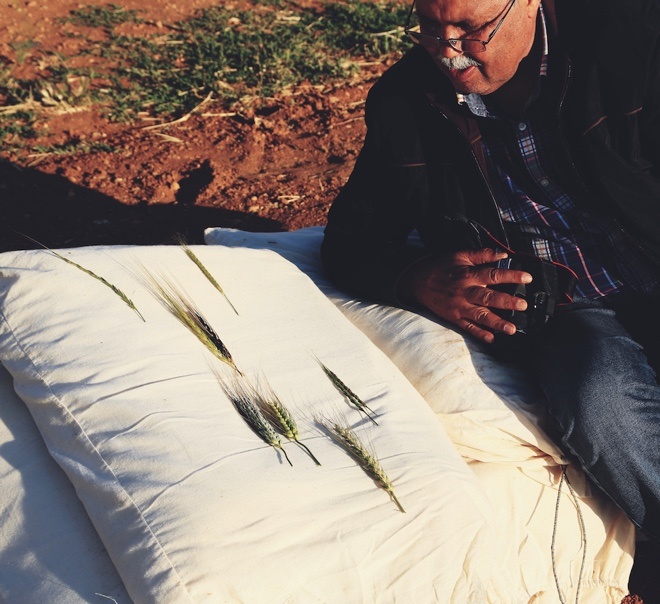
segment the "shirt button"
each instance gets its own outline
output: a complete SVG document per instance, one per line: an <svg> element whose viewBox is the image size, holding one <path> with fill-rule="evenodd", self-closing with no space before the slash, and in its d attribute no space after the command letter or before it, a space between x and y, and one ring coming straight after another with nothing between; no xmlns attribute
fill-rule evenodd
<svg viewBox="0 0 660 604"><path fill-rule="evenodd" d="M527 128L527 124L523 122L521 122L518 124L518 128L521 132L526 130Z"/></svg>
<svg viewBox="0 0 660 604"><path fill-rule="evenodd" d="M550 185L550 181L546 178L544 178L539 181L539 183L540 185L545 188L549 186Z"/></svg>

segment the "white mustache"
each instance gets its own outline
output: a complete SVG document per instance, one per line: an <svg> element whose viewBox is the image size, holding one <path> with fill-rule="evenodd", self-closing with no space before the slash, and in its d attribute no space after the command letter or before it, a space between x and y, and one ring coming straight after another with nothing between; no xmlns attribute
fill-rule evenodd
<svg viewBox="0 0 660 604"><path fill-rule="evenodd" d="M438 62L445 68L453 70L464 70L471 66L480 67L481 63L466 55L459 55L451 58L443 57L437 57Z"/></svg>

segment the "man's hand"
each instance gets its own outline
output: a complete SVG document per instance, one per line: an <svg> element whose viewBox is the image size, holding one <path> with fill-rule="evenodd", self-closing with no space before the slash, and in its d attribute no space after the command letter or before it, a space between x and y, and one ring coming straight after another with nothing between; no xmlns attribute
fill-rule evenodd
<svg viewBox="0 0 660 604"><path fill-rule="evenodd" d="M475 251L463 251L422 261L412 266L404 275L399 285L399 294L404 298L418 302L442 318L455 324L486 343L493 343L495 331L511 335L515 333L516 327L493 312L491 308L524 311L527 307L526 300L489 288L493 285L530 283L533 276L523 271L497 268L492 264L508 256L487 248Z"/></svg>

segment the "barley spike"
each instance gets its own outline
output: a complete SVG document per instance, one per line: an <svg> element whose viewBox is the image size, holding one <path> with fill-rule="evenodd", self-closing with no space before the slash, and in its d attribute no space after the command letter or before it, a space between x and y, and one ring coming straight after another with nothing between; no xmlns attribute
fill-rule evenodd
<svg viewBox="0 0 660 604"><path fill-rule="evenodd" d="M330 422L321 421L322 425L329 431L331 438L347 452L358 464L368 476L372 478L378 487L386 491L392 500L401 512L405 513L404 509L394 493L392 483L373 452L369 451L360 440L356 433L347 426L343 425L336 421Z"/></svg>
<svg viewBox="0 0 660 604"><path fill-rule="evenodd" d="M147 283L154 296L184 325L198 338L215 357L232 367L238 373L242 375L228 349L193 302L189 299L176 287L166 279L158 279L146 271Z"/></svg>
<svg viewBox="0 0 660 604"><path fill-rule="evenodd" d="M321 464L308 447L300 441L298 427L293 417L269 384L266 382L258 388L254 388L255 401L266 417L271 423L281 434L304 450L314 462L319 467Z"/></svg>
<svg viewBox="0 0 660 604"><path fill-rule="evenodd" d="M188 257L198 268L209 281L225 299L237 316L239 314L234 306L224 291L224 290L213 276L193 251L188 246L182 236L178 236L177 239L181 247Z"/></svg>
<svg viewBox="0 0 660 604"><path fill-rule="evenodd" d="M261 439L269 445L282 453L291 467L293 465L282 445L280 438L253 399L250 392L242 385L236 382L230 387L221 382L222 387L234 406L247 424ZM220 377L216 374L217 379L220 381Z"/></svg>
<svg viewBox="0 0 660 604"><path fill-rule="evenodd" d="M51 249L34 239L24 234L20 234L40 246L45 250L66 263L73 266L81 271L97 280L112 290L117 296L121 298L124 303L138 315L143 322L146 322L144 318L131 299L118 288L99 275L68 258Z"/></svg>
<svg viewBox="0 0 660 604"><path fill-rule="evenodd" d="M334 385L340 393L344 395L348 401L376 425L379 423L374 419L373 415L375 415L372 409L361 400L338 376L317 358L317 362L319 363L326 375Z"/></svg>

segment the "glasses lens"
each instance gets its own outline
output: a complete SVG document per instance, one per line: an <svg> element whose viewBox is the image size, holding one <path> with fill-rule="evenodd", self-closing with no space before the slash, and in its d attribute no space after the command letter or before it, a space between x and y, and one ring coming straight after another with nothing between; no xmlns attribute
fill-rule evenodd
<svg viewBox="0 0 660 604"><path fill-rule="evenodd" d="M461 47L463 53L469 54L480 53L486 51L486 46L482 41L478 40L467 39L465 40L460 40L458 45L453 45Z"/></svg>
<svg viewBox="0 0 660 604"><path fill-rule="evenodd" d="M411 40L416 44L423 46L427 48L438 48L439 44L437 38L412 31L407 31L408 35Z"/></svg>
<svg viewBox="0 0 660 604"><path fill-rule="evenodd" d="M484 52L486 48L482 41L467 39L463 40L459 39L443 40L431 35L422 34L418 31L408 30L407 35L414 43L430 49L437 49L443 46L447 45L451 47L456 51L471 54Z"/></svg>
<svg viewBox="0 0 660 604"><path fill-rule="evenodd" d="M418 17L415 11L412 12L406 31L407 35L413 42L426 48L436 50L443 46L448 45L452 47L455 51L467 53L468 54L485 52L486 47L481 40L467 39L463 40L459 39L454 39L447 41L435 35L431 32L426 33L422 33Z"/></svg>

